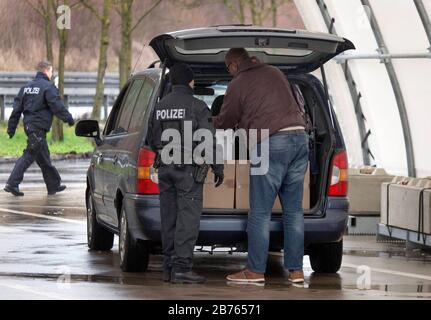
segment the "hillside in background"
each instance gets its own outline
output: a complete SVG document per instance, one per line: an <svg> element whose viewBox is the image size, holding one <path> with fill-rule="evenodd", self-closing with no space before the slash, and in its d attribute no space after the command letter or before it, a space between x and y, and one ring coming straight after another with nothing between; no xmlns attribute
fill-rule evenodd
<svg viewBox="0 0 431 320"><path fill-rule="evenodd" d="M159 34L180 29L237 23L238 21L233 13L219 0L163 0L161 4L140 24L133 36L133 66L140 56L136 69L143 69L156 59L152 49L143 47L155 36ZM0 71L26 71L33 70L37 61L45 58L45 50L43 24L40 15L36 13L25 0L0 0L0 56ZM100 24L90 11L82 7L72 8L72 24L69 37L68 52L66 58L66 71L96 71L98 61ZM116 72L118 68L118 57L120 46L120 17L114 9L111 14L110 39L111 43L109 48L108 61L108 72ZM278 7L278 27L289 28L305 28L293 2L288 2ZM134 10L136 19L152 5L152 0L135 0ZM56 29L53 30L55 56L57 56L58 46ZM92 0L92 3L101 8L103 0ZM272 26L271 18L267 18L263 25ZM250 23L250 16L245 20ZM37 0L29 0L36 4Z"/></svg>

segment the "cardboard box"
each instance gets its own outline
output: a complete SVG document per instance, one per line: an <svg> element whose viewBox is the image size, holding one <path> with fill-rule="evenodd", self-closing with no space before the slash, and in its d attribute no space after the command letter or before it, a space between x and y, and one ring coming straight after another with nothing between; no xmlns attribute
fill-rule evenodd
<svg viewBox="0 0 431 320"><path fill-rule="evenodd" d="M249 209L249 174L250 166L249 162L243 161L237 161L236 170L236 183L235 206L236 209ZM310 177L309 167L305 176L304 185L304 189L303 206L304 210L310 209L310 189L309 185ZM281 212L281 203L278 196L277 197L274 204L273 210Z"/></svg>
<svg viewBox="0 0 431 320"><path fill-rule="evenodd" d="M235 162L227 161L225 162L224 173L225 177L222 185L215 189L214 175L210 169L204 185L203 200L203 207L207 209L234 209L235 182Z"/></svg>
<svg viewBox="0 0 431 320"><path fill-rule="evenodd" d="M224 163L224 181L222 185L215 189L214 175L211 169L208 174L204 185L203 200L203 209L234 209L235 185L235 160L233 160L234 145L232 139L229 139L228 135L226 140L222 131L216 133L217 147L217 152L222 152Z"/></svg>

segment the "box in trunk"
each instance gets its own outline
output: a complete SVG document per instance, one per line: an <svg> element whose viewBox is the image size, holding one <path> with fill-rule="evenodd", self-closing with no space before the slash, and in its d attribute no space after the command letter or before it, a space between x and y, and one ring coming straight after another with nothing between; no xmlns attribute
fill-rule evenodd
<svg viewBox="0 0 431 320"><path fill-rule="evenodd" d="M234 209L235 182L235 161L225 161L224 168L224 183L217 188L215 188L214 179L214 175L210 169L204 185L203 207L209 209Z"/></svg>
<svg viewBox="0 0 431 320"><path fill-rule="evenodd" d="M250 183L249 174L250 166L249 162L243 161L237 161L236 170L236 185L235 208L238 209L249 209L249 187ZM309 185L310 177L309 167L304 180L304 187L303 206L304 210L308 210L310 207L310 189ZM278 211L282 209L280 200L278 196L277 197L274 204L273 210Z"/></svg>

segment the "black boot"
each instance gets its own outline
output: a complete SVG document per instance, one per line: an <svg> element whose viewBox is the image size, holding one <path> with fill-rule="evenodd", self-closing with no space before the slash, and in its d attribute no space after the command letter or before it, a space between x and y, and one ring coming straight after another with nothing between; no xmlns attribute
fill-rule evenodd
<svg viewBox="0 0 431 320"><path fill-rule="evenodd" d="M171 280L172 268L167 268L163 270L163 281L166 282L170 282Z"/></svg>
<svg viewBox="0 0 431 320"><path fill-rule="evenodd" d="M4 186L4 191L5 191L14 195L15 196L24 196L24 193L20 191L18 186L14 187L13 187L8 184L6 184L5 188Z"/></svg>
<svg viewBox="0 0 431 320"><path fill-rule="evenodd" d="M171 283L180 284L197 284L204 283L206 279L205 278L205 277L199 275L191 271L184 271L186 272L177 271L173 270L171 276Z"/></svg>
<svg viewBox="0 0 431 320"><path fill-rule="evenodd" d="M64 191L66 188L66 186L64 185L59 185L57 188L57 189L49 191L48 190L48 195L55 195L56 193Z"/></svg>

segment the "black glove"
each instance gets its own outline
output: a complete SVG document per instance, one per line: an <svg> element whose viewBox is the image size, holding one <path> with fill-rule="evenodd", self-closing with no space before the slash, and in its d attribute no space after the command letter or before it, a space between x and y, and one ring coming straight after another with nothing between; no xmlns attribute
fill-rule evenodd
<svg viewBox="0 0 431 320"><path fill-rule="evenodd" d="M162 160L160 152L157 152L155 158L153 165L154 169L159 169L162 165Z"/></svg>
<svg viewBox="0 0 431 320"><path fill-rule="evenodd" d="M9 135L9 139L12 139L15 134L15 132L8 131L7 134Z"/></svg>
<svg viewBox="0 0 431 320"><path fill-rule="evenodd" d="M218 187L223 184L224 178L224 174L223 169L224 171L224 166L222 165L217 165L213 167L214 177L214 181L216 189Z"/></svg>
<svg viewBox="0 0 431 320"><path fill-rule="evenodd" d="M75 122L73 119L72 119L68 121L69 126L74 126Z"/></svg>

